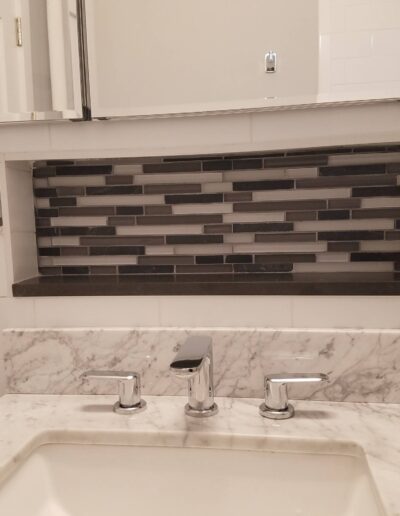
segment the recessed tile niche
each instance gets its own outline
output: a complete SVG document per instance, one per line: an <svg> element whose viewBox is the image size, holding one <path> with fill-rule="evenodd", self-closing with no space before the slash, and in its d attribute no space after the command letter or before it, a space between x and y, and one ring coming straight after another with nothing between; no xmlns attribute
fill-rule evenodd
<svg viewBox="0 0 400 516"><path fill-rule="evenodd" d="M393 272L400 269L400 153L398 147L338 148L248 156L218 156L148 160L96 161L36 164L33 173L36 215L36 228L40 273L44 275L213 274L290 274L294 273Z"/></svg>

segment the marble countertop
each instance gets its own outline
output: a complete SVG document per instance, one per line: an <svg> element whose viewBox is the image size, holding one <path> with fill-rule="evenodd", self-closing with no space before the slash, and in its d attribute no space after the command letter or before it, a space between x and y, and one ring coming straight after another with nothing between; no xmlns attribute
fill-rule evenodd
<svg viewBox="0 0 400 516"><path fill-rule="evenodd" d="M258 416L258 399L218 398L219 414L213 418L199 420L185 416L183 410L186 399L182 397L146 397L149 406L146 411L129 417L113 414L112 408L116 396L20 395L6 395L0 399L0 481L5 478L38 446L48 443L74 443L191 446L249 449L272 449L355 453L364 451L372 474L388 516L400 516L400 405L386 404L365 404L298 401L294 403L296 410L295 418L284 421L272 421Z"/></svg>

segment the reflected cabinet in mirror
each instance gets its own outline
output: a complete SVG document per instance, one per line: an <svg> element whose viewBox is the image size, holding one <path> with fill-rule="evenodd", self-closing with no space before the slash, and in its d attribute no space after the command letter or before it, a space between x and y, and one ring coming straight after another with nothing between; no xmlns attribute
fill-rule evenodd
<svg viewBox="0 0 400 516"><path fill-rule="evenodd" d="M86 0L88 51L92 113L94 117L135 116L152 116L244 110L263 110L347 102L375 101L400 98L400 0L174 0Z"/></svg>
<svg viewBox="0 0 400 516"><path fill-rule="evenodd" d="M33 120L74 119L82 117L82 107L79 38L78 21L80 5L76 0L0 0L0 122L9 122Z"/></svg>

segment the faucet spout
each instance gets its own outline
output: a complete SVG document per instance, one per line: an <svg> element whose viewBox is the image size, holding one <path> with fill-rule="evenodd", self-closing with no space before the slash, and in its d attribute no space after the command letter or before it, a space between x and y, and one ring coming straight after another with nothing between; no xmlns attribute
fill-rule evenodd
<svg viewBox="0 0 400 516"><path fill-rule="evenodd" d="M213 358L212 341L210 337L204 336L192 336L187 339L170 365L170 369L173 374L188 381L188 402L185 408L185 414L195 417L207 417L217 413L218 408L214 400L213 367Z"/></svg>

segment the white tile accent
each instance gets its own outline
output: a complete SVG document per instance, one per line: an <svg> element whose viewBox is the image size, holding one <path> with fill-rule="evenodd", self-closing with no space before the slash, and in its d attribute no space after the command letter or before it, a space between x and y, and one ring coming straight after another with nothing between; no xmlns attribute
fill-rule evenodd
<svg viewBox="0 0 400 516"><path fill-rule="evenodd" d="M300 252L324 252L327 248L327 243L323 242L304 243L292 242L280 242L278 243L257 243L249 245L247 244L240 244L234 245L233 251L239 253L249 253L278 252L291 252L295 253Z"/></svg>
<svg viewBox="0 0 400 516"><path fill-rule="evenodd" d="M294 264L293 272L299 273L324 272L328 273L329 272L389 272L393 271L393 264L389 262L351 262L347 263L298 263Z"/></svg>
<svg viewBox="0 0 400 516"><path fill-rule="evenodd" d="M381 251L383 252L388 251L395 251L400 252L400 240L395 241L364 241L360 242L360 251Z"/></svg>
<svg viewBox="0 0 400 516"><path fill-rule="evenodd" d="M229 214L224 214L223 219L224 223L237 223L260 222L280 222L285 220L285 212L267 212L263 213L241 212L236 212Z"/></svg>
<svg viewBox="0 0 400 516"><path fill-rule="evenodd" d="M53 246L79 246L80 244L80 240L79 236L59 236L55 237L51 237L51 241Z"/></svg>
<svg viewBox="0 0 400 516"><path fill-rule="evenodd" d="M156 246L146 245L145 250L145 254L148 255L154 256L161 255L173 255L174 253L174 247L165 245L166 246Z"/></svg>
<svg viewBox="0 0 400 516"><path fill-rule="evenodd" d="M254 233L233 233L231 234L225 234L224 237L224 242L229 243L235 244L240 243L252 243L255 241L255 237Z"/></svg>
<svg viewBox="0 0 400 516"><path fill-rule="evenodd" d="M95 196L77 197L77 206L105 206L112 205L116 206L133 205L141 205L164 204L164 195L142 195L105 195Z"/></svg>
<svg viewBox="0 0 400 516"><path fill-rule="evenodd" d="M280 200L292 200L313 199L317 199L348 198L351 196L351 188L329 188L325 189L308 189L282 190L260 191L253 192L253 201Z"/></svg>
<svg viewBox="0 0 400 516"><path fill-rule="evenodd" d="M329 156L329 166L354 165L368 164L391 163L395 163L400 162L400 153L358 153L354 154L333 155Z"/></svg>
<svg viewBox="0 0 400 516"><path fill-rule="evenodd" d="M179 225L165 225L153 226L149 225L127 226L117 226L117 235L169 235L190 234L194 235L203 233L203 225L187 225L181 224Z"/></svg>
<svg viewBox="0 0 400 516"><path fill-rule="evenodd" d="M48 247L52 245L52 238L50 237L38 237L37 239L38 247Z"/></svg>
<svg viewBox="0 0 400 516"><path fill-rule="evenodd" d="M107 217L85 217L79 216L81 217L57 217L51 218L51 225L56 227L67 226L103 226L107 225Z"/></svg>
<svg viewBox="0 0 400 516"><path fill-rule="evenodd" d="M57 257L52 257L52 265L57 266L62 265L66 266L71 265L115 265L119 264L124 265L128 265L137 264L137 256L132 256L115 255L111 256L79 256Z"/></svg>
<svg viewBox="0 0 400 516"><path fill-rule="evenodd" d="M230 203L212 203L210 204L178 204L172 206L173 214L217 214L232 213L233 209L233 205Z"/></svg>
<svg viewBox="0 0 400 516"><path fill-rule="evenodd" d="M400 197L377 197L375 198L368 198L362 199L361 206L363 208L383 208L396 207L400 207Z"/></svg>
<svg viewBox="0 0 400 516"><path fill-rule="evenodd" d="M317 221L310 221L294 222L294 231L335 231L358 230L377 230L394 229L394 221L387 219L361 219L359 220Z"/></svg>
<svg viewBox="0 0 400 516"><path fill-rule="evenodd" d="M132 175L141 174L143 170L143 166L140 164L127 164L123 165L114 165L113 169L113 173L116 175Z"/></svg>
<svg viewBox="0 0 400 516"><path fill-rule="evenodd" d="M33 180L33 184L35 188L47 188L48 186L48 178L35 178L34 176Z"/></svg>
<svg viewBox="0 0 400 516"><path fill-rule="evenodd" d="M205 193L219 193L232 192L233 188L233 187L232 183L226 182L224 183L207 183L202 185L202 192Z"/></svg>
<svg viewBox="0 0 400 516"><path fill-rule="evenodd" d="M105 185L105 177L100 175L92 175L88 176L62 176L48 177L49 187L70 186L101 186Z"/></svg>
<svg viewBox="0 0 400 516"><path fill-rule="evenodd" d="M196 184L205 183L222 182L223 178L222 173L216 173L197 172L193 173L174 173L152 174L135 175L134 184L142 185L149 184L179 184L192 183Z"/></svg>
<svg viewBox="0 0 400 516"><path fill-rule="evenodd" d="M40 208L49 208L50 204L49 203L49 199L47 198L35 198L34 201L35 207Z"/></svg>
<svg viewBox="0 0 400 516"><path fill-rule="evenodd" d="M232 254L232 245L222 244L208 244L194 245L190 244L186 245L179 244L181 245L175 245L175 254L182 255L186 254L193 255L222 254ZM148 248L146 246L146 251Z"/></svg>
<svg viewBox="0 0 400 516"><path fill-rule="evenodd" d="M322 263L323 262L328 263L349 262L350 258L350 257L349 253L335 253L327 252L325 253L317 254L316 259L318 263Z"/></svg>

